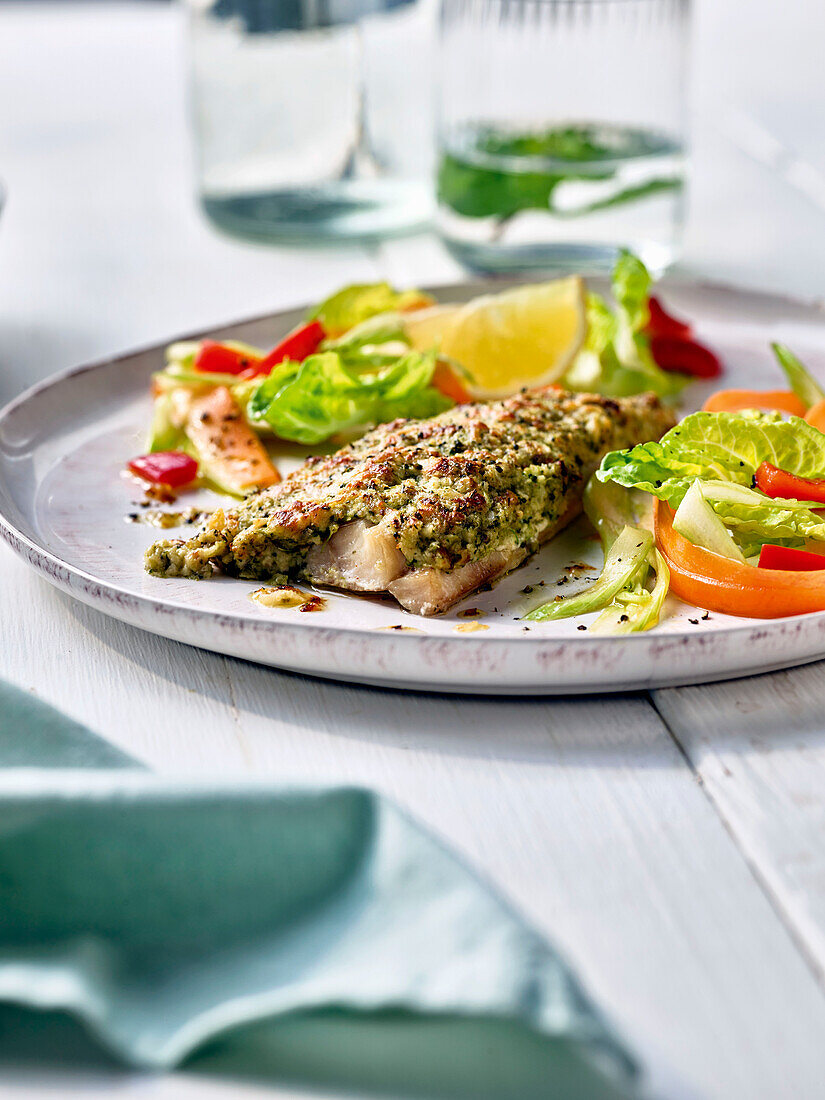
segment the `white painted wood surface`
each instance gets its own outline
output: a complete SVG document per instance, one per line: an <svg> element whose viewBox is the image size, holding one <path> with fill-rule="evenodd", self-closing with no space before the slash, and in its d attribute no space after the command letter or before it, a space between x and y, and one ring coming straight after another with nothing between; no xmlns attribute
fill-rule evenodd
<svg viewBox="0 0 825 1100"><path fill-rule="evenodd" d="M109 620L54 592L3 549L0 553L2 675L76 716L161 771L270 775L285 782L363 782L383 790L445 838L565 950L593 992L649 1060L717 1100L816 1100L825 1088L825 723L822 712L825 664L740 682L633 697L549 702L444 699L338 686L273 672L166 642ZM338 283L382 274L401 282L450 281L458 272L431 238L394 242L372 252L265 250L219 238L200 221L191 202L179 66L179 13L163 6L11 4L0 6L0 169L11 195L0 225L0 398L55 369L214 323L310 300ZM705 275L811 295L825 295L825 163L821 147L822 70L816 49L825 28L820 5L727 2L699 6L695 201L685 267ZM0 1086L4 1098L145 1095L160 1100L294 1094L178 1076L151 1079L22 1068Z"/></svg>

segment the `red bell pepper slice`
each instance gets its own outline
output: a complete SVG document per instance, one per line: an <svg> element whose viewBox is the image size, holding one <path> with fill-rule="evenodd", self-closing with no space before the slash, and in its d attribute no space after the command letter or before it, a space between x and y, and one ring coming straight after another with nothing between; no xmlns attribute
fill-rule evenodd
<svg viewBox="0 0 825 1100"><path fill-rule="evenodd" d="M796 476L764 461L757 469L754 476L755 485L764 493L773 498L791 498L799 500L816 502L825 504L825 479L809 479Z"/></svg>
<svg viewBox="0 0 825 1100"><path fill-rule="evenodd" d="M202 372L236 375L245 380L268 374L273 367L288 359L299 363L316 351L325 337L325 332L319 321L311 321L295 329L263 358L255 356L214 341L203 341L194 361L195 368Z"/></svg>
<svg viewBox="0 0 825 1100"><path fill-rule="evenodd" d="M817 571L825 570L825 556L820 554L793 548L783 547L770 544L764 544L761 549L758 564L758 568L782 570Z"/></svg>
<svg viewBox="0 0 825 1100"><path fill-rule="evenodd" d="M722 365L717 356L706 347L692 340L667 336L652 336L650 340L650 350L656 364L664 371L682 373L697 378L712 378L722 373Z"/></svg>
<svg viewBox="0 0 825 1100"><path fill-rule="evenodd" d="M658 298L650 295L648 302L649 320L645 330L649 336L673 337L691 340L692 329L690 324L670 314L663 306Z"/></svg>
<svg viewBox="0 0 825 1100"><path fill-rule="evenodd" d="M325 331L319 321L313 320L300 326L287 335L259 364L257 373L264 374L269 373L273 367L287 360L300 362L317 351L325 336Z"/></svg>
<svg viewBox="0 0 825 1100"><path fill-rule="evenodd" d="M260 359L249 354L214 341L203 340L194 360L194 367L199 371L210 373L217 373L238 375L252 368L258 369L261 363Z"/></svg>
<svg viewBox="0 0 825 1100"><path fill-rule="evenodd" d="M156 452L136 457L128 463L129 470L144 480L173 487L180 487L193 481L198 475L198 462L185 452L169 451L167 452Z"/></svg>

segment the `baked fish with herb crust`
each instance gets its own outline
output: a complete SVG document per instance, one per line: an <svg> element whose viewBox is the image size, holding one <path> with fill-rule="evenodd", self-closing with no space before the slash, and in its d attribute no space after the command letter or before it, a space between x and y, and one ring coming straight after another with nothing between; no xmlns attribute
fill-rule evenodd
<svg viewBox="0 0 825 1100"><path fill-rule="evenodd" d="M217 570L233 576L278 584L299 580L359 592L390 592L406 610L423 615L439 614L483 584L513 569L579 513L584 486L605 453L659 438L674 422L672 415L651 393L619 400L550 388L528 391L495 403L461 405L428 420L399 420L381 426L332 455L314 457L279 484L259 491L233 510L216 510L202 531L189 540L160 540L146 552L146 569L157 576L206 578Z"/></svg>

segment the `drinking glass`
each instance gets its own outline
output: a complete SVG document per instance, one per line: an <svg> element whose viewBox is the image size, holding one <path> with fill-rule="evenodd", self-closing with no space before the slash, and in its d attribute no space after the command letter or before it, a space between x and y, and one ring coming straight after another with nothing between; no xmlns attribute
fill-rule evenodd
<svg viewBox="0 0 825 1100"><path fill-rule="evenodd" d="M439 231L449 250L469 268L485 272L577 270L587 273L609 270L622 246L633 250L658 275L679 256L683 226L686 173L686 67L690 0L442 0L440 15L437 178Z"/></svg>
<svg viewBox="0 0 825 1100"><path fill-rule="evenodd" d="M435 29L435 0L186 0L189 20L191 95L199 194L203 209L215 225L233 234L261 240L300 241L378 237L415 228L432 217L433 42Z"/></svg>

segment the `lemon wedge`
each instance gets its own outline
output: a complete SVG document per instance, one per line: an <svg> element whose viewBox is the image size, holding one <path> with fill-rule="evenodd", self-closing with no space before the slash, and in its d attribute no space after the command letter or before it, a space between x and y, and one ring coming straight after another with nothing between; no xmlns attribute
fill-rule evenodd
<svg viewBox="0 0 825 1100"><path fill-rule="evenodd" d="M550 384L561 377L582 345L586 331L585 288L582 278L574 276L540 284L528 285L477 298L464 305L439 306L418 310L405 316L405 328L414 348L424 351L436 347L442 355L459 363L473 376L467 387L475 398L484 399L504 397L523 388Z"/></svg>

